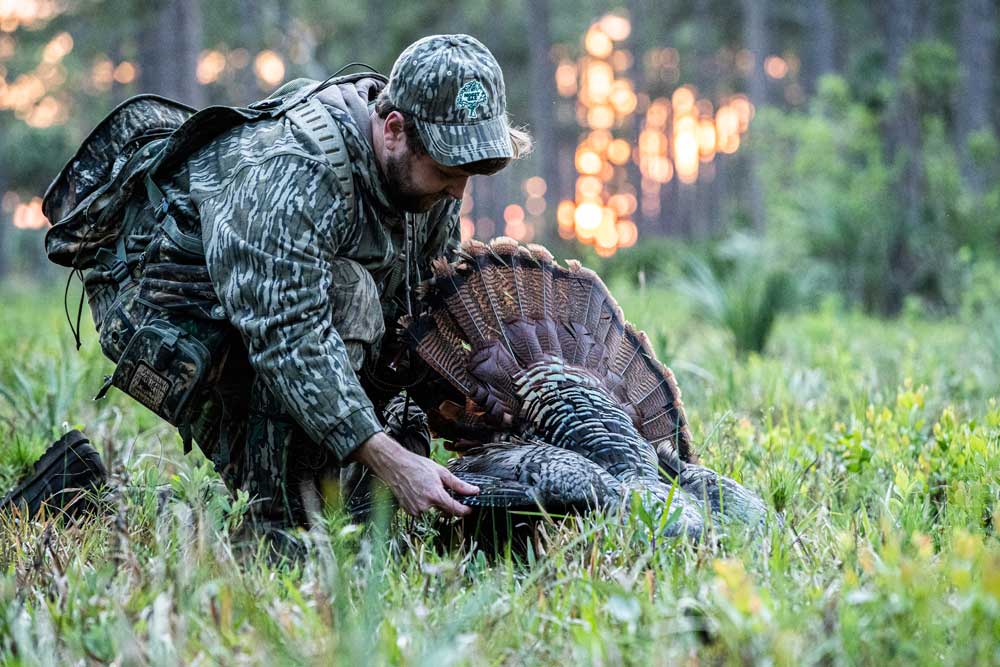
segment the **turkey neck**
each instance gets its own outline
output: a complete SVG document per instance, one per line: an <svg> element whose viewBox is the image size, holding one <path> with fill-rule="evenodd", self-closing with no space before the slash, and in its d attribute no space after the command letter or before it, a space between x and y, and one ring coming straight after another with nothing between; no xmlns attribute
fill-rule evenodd
<svg viewBox="0 0 1000 667"><path fill-rule="evenodd" d="M527 369L517 382L517 393L521 398L520 420L525 429L524 435L579 454L598 464L623 483L657 480L657 460L655 450L639 433L626 413L591 374L557 361L538 363Z"/></svg>

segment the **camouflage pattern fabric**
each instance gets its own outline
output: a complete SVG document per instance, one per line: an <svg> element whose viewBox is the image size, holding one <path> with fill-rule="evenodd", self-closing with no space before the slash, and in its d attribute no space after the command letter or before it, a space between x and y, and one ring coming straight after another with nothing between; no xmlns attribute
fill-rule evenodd
<svg viewBox="0 0 1000 667"><path fill-rule="evenodd" d="M211 361L210 352L201 342L174 324L164 319L152 319L139 328L131 338L119 361L113 379L114 383L149 409L172 423L179 423L187 404Z"/></svg>
<svg viewBox="0 0 1000 667"><path fill-rule="evenodd" d="M177 103L150 95L141 95L128 100L117 107L94 129L48 188L43 199L43 211L53 225L45 235L45 249L50 260L61 265L85 271L84 284L94 323L100 329L119 292L119 285L111 270L97 260L98 253L102 248L113 247L122 227L127 224L131 229L124 243L129 265L134 267L152 239L157 223L150 210L126 212L133 194L142 190L145 170L163 144L163 139L149 139L175 130L193 114L193 110Z"/></svg>
<svg viewBox="0 0 1000 667"><path fill-rule="evenodd" d="M128 99L113 110L87 137L48 188L43 198L43 212L53 226L46 235L46 248L51 260L64 266L87 267L79 263L81 252L91 262L94 256L89 251L100 246L103 237L114 232L97 223L94 230L89 225L83 227L60 224L85 210L91 220L98 220L111 198L101 196L121 188L131 177L130 158L144 146L138 139L144 135L173 131L193 114L194 110L182 104L153 95L140 95ZM111 219L101 219L106 223L112 223Z"/></svg>
<svg viewBox="0 0 1000 667"><path fill-rule="evenodd" d="M415 117L419 134L431 157L441 164L452 166L493 158L512 158L513 152L506 110L505 86L501 68L491 52L481 42L466 34L428 36L412 44L400 54L390 74L389 95L393 105Z"/></svg>
<svg viewBox="0 0 1000 667"><path fill-rule="evenodd" d="M253 387L247 430L247 447L239 449L239 457L224 469L223 478L229 487L246 489L254 499L251 513L254 520L277 524L303 525L307 523L308 496L339 482L341 500L356 520L363 521L369 517L373 499L373 475L364 465L354 463L341 467L329 451L316 446L293 419L287 416L275 394L259 379ZM431 439L423 413L417 405L400 396L387 406L384 415L384 427L387 433L412 452L425 456L429 455Z"/></svg>
<svg viewBox="0 0 1000 667"><path fill-rule="evenodd" d="M373 476L365 466L355 462L344 466L326 449L316 445L294 419L290 417L278 398L258 376L252 388L245 436L246 446L233 449L236 458L228 462L221 473L229 489L245 489L254 499L252 517L272 522L302 525L308 521L306 496L339 481L342 501L357 520L366 520L371 509ZM426 417L417 405L398 394L380 411L382 428L409 450L429 457L431 440ZM348 344L348 349L361 357L373 350L368 344ZM377 301L366 304L370 309Z"/></svg>
<svg viewBox="0 0 1000 667"><path fill-rule="evenodd" d="M358 374L370 376L392 359L379 359L379 341L408 308L408 289L430 274L430 259L455 252L459 243L458 200L446 198L425 214L402 213L393 209L371 145L368 114L383 82L373 78L342 85L322 97L325 103L348 99L350 103L326 107L341 129L354 177L355 217L349 218L343 190L319 147L287 117L262 120L233 128L210 142L159 183L183 232L202 235L208 272L219 301L220 315L234 327L241 344L231 352L217 388L196 404L201 410L192 417L203 437L195 439L232 489L243 488L262 498L259 513L302 522L300 484L330 474L366 439L383 428L379 410L363 387Z"/></svg>
<svg viewBox="0 0 1000 667"><path fill-rule="evenodd" d="M388 82L381 74L343 76L317 95L340 130L354 180L344 184L315 136L282 113L282 100L318 83L302 79L285 85L267 100L246 108L213 107L191 115L194 110L146 95L123 104L94 133L55 181L45 209L54 222L71 217L74 223L54 227L46 246L53 261L91 270L86 279L89 302L102 316L101 345L116 360L136 330L156 318L208 344L207 377L195 390L171 403L148 372L143 387L148 405L161 412L185 411L172 421L210 457L231 488L244 488L262 497L263 513L300 518L298 483L343 462L358 445L383 427L381 409L406 381L408 363L394 328L399 317L410 309L410 289L429 275L430 259L453 254L459 242L458 200L445 199L424 215L395 211L372 148L369 116L376 96ZM448 165L511 155L504 86L499 66L484 45L465 35L440 35L417 43L400 57L393 72L395 103L414 114L431 156ZM157 227L148 208L123 209L143 188L142 177L161 146L151 170L174 226L170 234ZM122 292L113 273L94 261L96 250L109 247L118 229L127 228L125 253L132 283ZM158 137L134 154L121 151L140 124L155 128ZM109 172L92 153L121 153ZM137 353L132 369L119 382L132 383L144 359ZM124 193L102 209L103 191ZM77 225L74 217L96 216L97 225ZM149 350L160 349L154 339L144 340Z"/></svg>

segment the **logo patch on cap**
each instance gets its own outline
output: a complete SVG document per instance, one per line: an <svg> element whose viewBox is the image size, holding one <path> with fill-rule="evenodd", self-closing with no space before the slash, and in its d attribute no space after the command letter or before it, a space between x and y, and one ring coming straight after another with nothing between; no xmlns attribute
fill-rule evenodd
<svg viewBox="0 0 1000 667"><path fill-rule="evenodd" d="M482 105L488 100L488 96L487 92L481 83L476 80L471 80L463 85L458 92L455 103L461 109L467 109L469 112L469 118L477 118L477 108Z"/></svg>

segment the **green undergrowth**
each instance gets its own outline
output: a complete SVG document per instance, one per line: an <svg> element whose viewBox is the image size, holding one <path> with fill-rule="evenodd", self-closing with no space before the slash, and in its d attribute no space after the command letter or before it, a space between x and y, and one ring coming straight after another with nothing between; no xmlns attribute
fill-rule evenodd
<svg viewBox="0 0 1000 667"><path fill-rule="evenodd" d="M614 287L621 305L677 376L702 462L758 491L783 521L773 518L761 537L719 531L702 545L656 538L657 521L635 514L624 520L565 518L542 522L526 549L487 554L467 545L443 547L432 525L396 517L361 529L334 506L303 539L309 547L305 558L280 563L261 550L234 547L248 497L230 498L200 453L183 456L177 435L152 415L115 394L96 404L91 399L111 365L102 358L85 312L83 349L75 351L58 294L17 286L0 290L0 483L10 487L51 440L69 427L82 426L110 462L117 489L108 517L73 526L49 517L33 523L0 521L0 664L21 665L339 664L348 665L748 665L984 665L1000 663L1000 503L1000 344L995 313L935 321L912 313L894 322L872 319L828 303L779 318L763 354L736 355L731 335L698 316L681 294L664 287Z"/></svg>

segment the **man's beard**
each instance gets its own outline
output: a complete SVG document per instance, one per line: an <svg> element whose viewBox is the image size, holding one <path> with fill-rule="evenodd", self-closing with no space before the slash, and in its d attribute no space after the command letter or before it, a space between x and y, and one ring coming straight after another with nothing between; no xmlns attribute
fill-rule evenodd
<svg viewBox="0 0 1000 667"><path fill-rule="evenodd" d="M413 157L408 154L405 160L391 156L387 157L386 166L387 196L395 207L406 212L421 213L429 210L445 196L441 192L429 193L422 192L416 189L410 176L409 162Z"/></svg>

